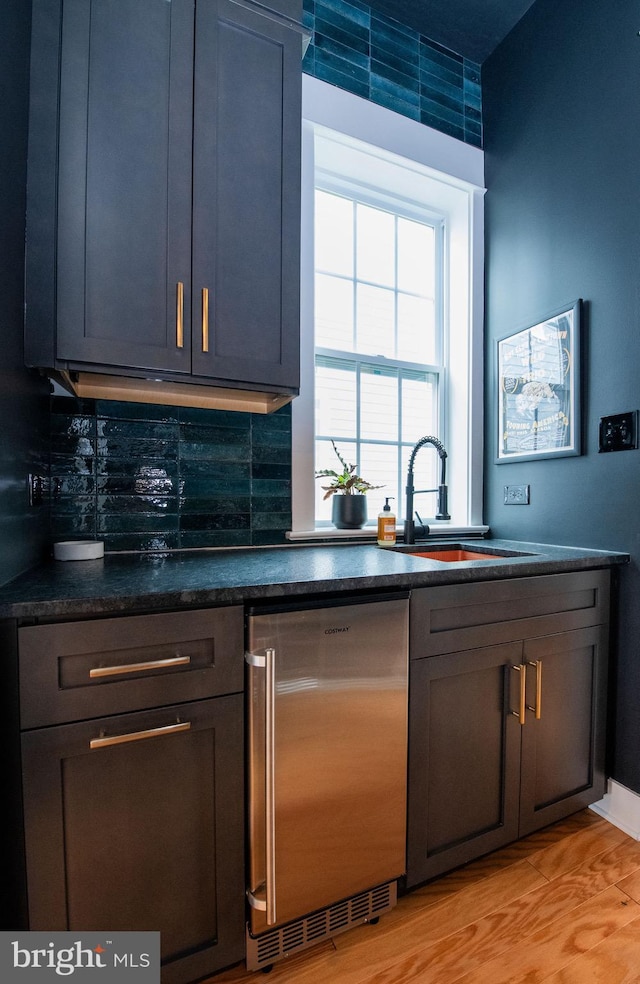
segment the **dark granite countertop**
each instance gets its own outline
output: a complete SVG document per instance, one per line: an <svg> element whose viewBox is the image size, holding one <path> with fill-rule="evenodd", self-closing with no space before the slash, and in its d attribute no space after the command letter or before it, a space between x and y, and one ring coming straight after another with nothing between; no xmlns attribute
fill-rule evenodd
<svg viewBox="0 0 640 984"><path fill-rule="evenodd" d="M0 589L0 618L53 619L171 610L313 594L411 588L500 578L566 572L628 563L628 554L541 544L493 539L487 540L455 540L472 551L497 549L517 555L450 563L422 558L370 544L316 545L189 551L161 554L108 554L101 560L63 562L51 560L13 580ZM429 543L415 549L432 550L445 543Z"/></svg>

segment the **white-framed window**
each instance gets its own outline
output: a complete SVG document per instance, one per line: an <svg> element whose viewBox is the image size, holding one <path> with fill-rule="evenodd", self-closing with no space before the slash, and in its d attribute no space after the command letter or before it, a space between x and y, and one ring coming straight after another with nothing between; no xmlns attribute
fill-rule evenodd
<svg viewBox="0 0 640 984"><path fill-rule="evenodd" d="M369 523L373 523L387 495L400 524L403 518L406 471L410 450L423 435L435 435L446 447L451 522L435 523L436 495L416 495L414 506L424 520L454 533L482 524L482 169L481 152L341 90L304 75L303 106L302 293L301 394L293 403L293 538L330 532L330 502L323 501L322 480L314 480L314 469L339 467L331 441L371 484L384 486L368 493ZM440 461L435 450L422 448L415 461L415 489L433 488L439 483Z"/></svg>
<svg viewBox="0 0 640 984"><path fill-rule="evenodd" d="M440 401L444 386L443 306L442 299L444 218L418 202L354 179L346 180L341 168L342 154L328 137L316 136L314 231L315 465L321 469L338 467L332 441L349 462L357 463L358 472L377 488L367 493L371 520L379 513L386 497L391 497L396 512L411 449L424 433L437 434L441 427ZM437 485L433 455L423 455L417 463L417 481L425 488ZM330 521L331 501L324 498L323 483L316 481L315 523L318 527ZM322 166L321 158L328 158L337 171Z"/></svg>

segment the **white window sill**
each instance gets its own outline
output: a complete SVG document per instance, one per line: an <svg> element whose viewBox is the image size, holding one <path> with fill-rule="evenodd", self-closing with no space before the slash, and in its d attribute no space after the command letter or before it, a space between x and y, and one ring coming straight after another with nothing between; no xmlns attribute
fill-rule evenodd
<svg viewBox="0 0 640 984"><path fill-rule="evenodd" d="M318 528L307 531L288 531L285 535L288 540L294 542L325 540L351 540L355 539L364 541L377 539L377 527L372 524L361 529L347 530L340 530L330 526ZM457 526L435 522L430 525L428 538L475 537L485 537L491 528L485 525L473 526ZM402 527L398 526L396 531L400 542L402 539Z"/></svg>

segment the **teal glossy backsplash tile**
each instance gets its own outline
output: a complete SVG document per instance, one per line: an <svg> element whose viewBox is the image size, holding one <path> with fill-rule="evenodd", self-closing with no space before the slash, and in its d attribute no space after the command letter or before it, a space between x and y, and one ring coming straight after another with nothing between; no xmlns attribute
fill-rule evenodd
<svg viewBox="0 0 640 984"><path fill-rule="evenodd" d="M224 494L249 496L251 492L251 477L250 464L246 462L227 462L223 464L201 461L190 461L182 460L180 468L180 487L181 493L185 498L208 497L214 497Z"/></svg>
<svg viewBox="0 0 640 984"><path fill-rule="evenodd" d="M408 27L377 12L358 0L304 0L304 23L313 35L303 62L304 72L450 135L474 146L482 147L481 89L480 66L445 48Z"/></svg>
<svg viewBox="0 0 640 984"><path fill-rule="evenodd" d="M106 550L154 550L281 543L291 526L291 408L287 406L269 416L55 397L51 404L52 540L94 536L105 540Z"/></svg>
<svg viewBox="0 0 640 984"><path fill-rule="evenodd" d="M99 463L99 471L96 477L96 487L100 494L141 495L177 495L180 488L177 460L173 462L150 458L143 463L136 461L130 462L102 457Z"/></svg>

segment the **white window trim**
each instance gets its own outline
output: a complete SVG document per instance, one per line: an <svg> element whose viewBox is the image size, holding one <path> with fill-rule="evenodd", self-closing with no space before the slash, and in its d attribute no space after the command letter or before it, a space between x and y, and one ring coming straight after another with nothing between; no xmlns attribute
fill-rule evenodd
<svg viewBox="0 0 640 984"><path fill-rule="evenodd" d="M463 287L451 291L448 300L451 345L456 345L456 335L460 333L460 348L469 358L457 359L457 373L449 379L448 434L439 436L447 448L449 499L452 521L433 524L432 533L453 535L487 529L482 524L483 410L484 220L484 152L308 75L303 75L302 184L302 208L305 219L301 253L301 365L300 396L294 400L292 414L292 529L289 539L303 539L315 536L345 536L345 532L324 528L315 530L314 427L313 236L309 234L314 198L314 132L319 126L376 148L381 152L403 157L442 184L443 188L465 193L450 196L457 201L450 214L449 256L470 273ZM465 448L459 445L455 434L466 434ZM466 342L467 322L472 326L470 346ZM372 529L361 531L361 535L371 536Z"/></svg>

